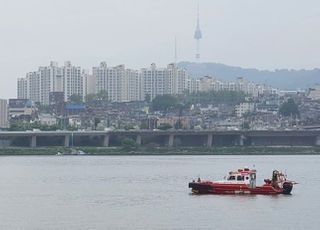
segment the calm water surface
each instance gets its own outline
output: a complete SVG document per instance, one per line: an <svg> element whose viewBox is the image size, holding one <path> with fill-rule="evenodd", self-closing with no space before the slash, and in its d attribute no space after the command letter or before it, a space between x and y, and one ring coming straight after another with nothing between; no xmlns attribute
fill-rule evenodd
<svg viewBox="0 0 320 230"><path fill-rule="evenodd" d="M185 229L267 229L320 229L320 156L131 156L103 156L99 157L85 156L29 157L0 157L0 229ZM199 196L191 195L187 186L189 181L198 177L212 179L221 179L229 170L244 166L254 166L258 171L258 184L261 184L264 178L270 177L273 169L279 169L286 170L289 178L298 181L299 185L295 187L291 196L280 195L276 196L206 195Z"/></svg>

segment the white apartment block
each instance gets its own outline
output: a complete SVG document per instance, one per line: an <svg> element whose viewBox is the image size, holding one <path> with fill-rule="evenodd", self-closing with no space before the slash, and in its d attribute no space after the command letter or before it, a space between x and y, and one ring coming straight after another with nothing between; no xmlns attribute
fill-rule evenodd
<svg viewBox="0 0 320 230"><path fill-rule="evenodd" d="M49 104L49 93L52 92L61 92L63 89L62 75L61 70L56 62L52 62L51 61L50 66L43 67L39 67L38 71L40 76L40 102L47 105Z"/></svg>
<svg viewBox="0 0 320 230"><path fill-rule="evenodd" d="M140 70L126 69L124 65L120 65L115 67L108 67L106 62L101 62L98 67L93 67L93 75L96 80L96 92L105 91L108 93L108 97L110 101L117 102L140 101L144 100L146 95L149 94L152 99L158 95L171 94L179 94L183 93L186 87L187 77L186 71L178 68L173 64L169 64L167 68L157 68L155 64L152 64L150 68L144 68Z"/></svg>
<svg viewBox="0 0 320 230"><path fill-rule="evenodd" d="M107 89L107 72L108 68L107 67L107 63L105 62L101 62L99 66L100 67L93 67L92 71L93 73L93 75L96 80L96 93L98 93L102 91L106 91Z"/></svg>
<svg viewBox="0 0 320 230"><path fill-rule="evenodd" d="M168 65L166 70L167 74L167 79L165 79L166 84L168 89L167 93L172 94L183 94L186 89L186 86L187 74L185 70L177 67L175 63L174 65L173 63Z"/></svg>
<svg viewBox="0 0 320 230"><path fill-rule="evenodd" d="M59 67L56 62L51 62L49 66L41 67L36 71L27 73L25 78L18 78L17 85L17 95L19 99L29 99L35 102L39 102L48 106L49 102L49 96L50 92L64 92L66 102L72 94L84 95L83 82L83 77L81 73L81 68L72 66L70 62L66 62L63 67Z"/></svg>
<svg viewBox="0 0 320 230"><path fill-rule="evenodd" d="M91 94L95 94L96 92L96 80L95 76L89 73L89 71L87 71L83 70L82 74L83 80L83 100L84 102L86 98L86 95Z"/></svg>
<svg viewBox="0 0 320 230"><path fill-rule="evenodd" d="M50 92L64 92L65 101L68 101L71 95L75 94L80 95L84 100L86 95L106 91L108 95L108 99L113 102L118 102L141 101L145 99L146 95L150 95L151 99L159 95L170 94L175 95L182 94L186 91L193 93L201 91L236 91L255 96L264 93L269 93L273 94L278 91L270 87L253 83L241 78L231 82L221 81L213 77L208 76L200 78L196 78L188 77L187 72L183 69L177 67L176 64L170 64L165 68L158 68L154 63L148 68L143 68L140 70L126 69L124 65L120 65L113 67L108 67L106 62L101 62L99 66L92 68L92 74L87 71L81 72L81 67L75 67L68 61L60 68L56 62L51 62L49 66L41 67L36 71L28 73L25 78L18 78L17 90L18 98L23 99L28 99L45 104L49 104L49 96Z"/></svg>
<svg viewBox="0 0 320 230"><path fill-rule="evenodd" d="M150 95L151 99L152 99L159 95L170 94L181 94L185 91L187 82L187 74L185 70L179 68L174 64L170 64L165 68L157 68L153 62L149 68L145 68L141 69L141 75L143 83L143 91L144 95Z"/></svg>
<svg viewBox="0 0 320 230"><path fill-rule="evenodd" d="M0 128L7 128L9 127L8 118L8 111L7 100L3 99L0 99Z"/></svg>
<svg viewBox="0 0 320 230"><path fill-rule="evenodd" d="M40 94L41 90L40 88L41 86L41 82L40 73L38 72L29 72L31 73L27 73L26 80L27 78L27 91L26 89L27 98L35 102L41 102L41 98Z"/></svg>
<svg viewBox="0 0 320 230"><path fill-rule="evenodd" d="M18 78L17 83L17 98L20 99L24 99L28 97L27 94L28 82L26 78Z"/></svg>
<svg viewBox="0 0 320 230"><path fill-rule="evenodd" d="M66 61L64 66L60 68L62 69L63 86L63 90L65 99L65 101L69 101L70 96L75 94L80 96L83 97L83 81L81 71L81 67L78 67L72 66L70 61Z"/></svg>
<svg viewBox="0 0 320 230"><path fill-rule="evenodd" d="M112 101L113 102L124 102L128 101L128 91L127 93L128 85L128 81L126 75L126 70L124 65L120 65L115 67L107 67L107 66L106 62L101 62L99 67L93 67L93 75L96 79L96 93L98 93L102 91L106 91L108 95L108 100Z"/></svg>
<svg viewBox="0 0 320 230"><path fill-rule="evenodd" d="M272 88L268 86L255 84L255 83L247 81L243 78L239 78L235 81L229 82L221 81L219 80L214 77L208 76L203 77L198 79L196 78L190 78L186 80L186 88L188 92L197 92L202 91L206 92L211 91L232 91L243 92L246 94L256 97L260 94L266 93L275 94L277 93L277 90Z"/></svg>
<svg viewBox="0 0 320 230"><path fill-rule="evenodd" d="M154 98L158 95L162 95L166 94L165 89L165 82L164 84L165 78L165 69L157 69L156 65L153 63L150 68L145 68L141 69L141 75L143 80L143 84L144 94L146 95L150 95L151 100L152 99Z"/></svg>
<svg viewBox="0 0 320 230"><path fill-rule="evenodd" d="M144 96L143 91L141 74L136 70L130 69L126 69L124 65L120 65L113 67L108 67L106 62L101 62L99 67L93 67L93 75L96 80L96 92L106 91L108 95L108 99L113 102L120 102L139 101L144 100Z"/></svg>
<svg viewBox="0 0 320 230"><path fill-rule="evenodd" d="M126 78L126 74L125 67L124 65L120 65L118 66L109 68L108 71L108 86L109 90L107 89L109 99L114 102L127 102L128 92L127 93L128 82Z"/></svg>
<svg viewBox="0 0 320 230"><path fill-rule="evenodd" d="M126 84L128 95L128 101L142 101L145 99L143 87L143 83L141 75L138 70L134 70L128 69L126 70L126 74L127 84Z"/></svg>
<svg viewBox="0 0 320 230"><path fill-rule="evenodd" d="M186 90L190 93L195 93L200 91L200 79L195 78L191 77L189 78L187 78L186 81L185 86Z"/></svg>

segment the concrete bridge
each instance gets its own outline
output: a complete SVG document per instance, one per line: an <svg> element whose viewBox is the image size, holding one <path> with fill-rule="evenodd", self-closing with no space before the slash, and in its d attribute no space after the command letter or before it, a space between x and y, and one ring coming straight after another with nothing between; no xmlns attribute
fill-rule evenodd
<svg viewBox="0 0 320 230"><path fill-rule="evenodd" d="M291 130L285 131L281 130L273 131L237 131L195 130L176 130L162 131L140 130L125 131L117 130L115 131L26 131L0 132L0 143L7 143L7 146L28 146L32 147L43 146L63 146L67 147L74 146L99 146L103 147L116 146L120 146L123 139L128 138L135 140L138 145L147 146L165 146L170 147L177 146L205 146L209 147L220 146L306 146L316 146L320 145L320 130Z"/></svg>

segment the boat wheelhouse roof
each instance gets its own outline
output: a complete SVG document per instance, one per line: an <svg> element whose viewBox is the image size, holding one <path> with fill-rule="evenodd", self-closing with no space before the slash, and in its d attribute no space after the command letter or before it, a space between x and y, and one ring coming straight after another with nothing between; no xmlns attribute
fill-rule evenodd
<svg viewBox="0 0 320 230"><path fill-rule="evenodd" d="M229 175L248 175L254 173L256 173L256 170L254 169L250 169L247 167L243 167L245 168L241 168L236 171L231 171L230 170Z"/></svg>

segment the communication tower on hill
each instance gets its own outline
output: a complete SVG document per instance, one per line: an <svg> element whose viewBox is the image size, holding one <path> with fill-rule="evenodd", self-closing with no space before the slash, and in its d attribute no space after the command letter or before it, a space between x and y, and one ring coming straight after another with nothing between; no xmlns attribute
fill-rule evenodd
<svg viewBox="0 0 320 230"><path fill-rule="evenodd" d="M197 22L196 29L194 35L194 39L196 39L196 56L195 54L196 60L199 60L200 58L200 39L202 39L202 33L200 29L200 17L199 13L200 15L199 8L199 0L198 0L197 9Z"/></svg>

